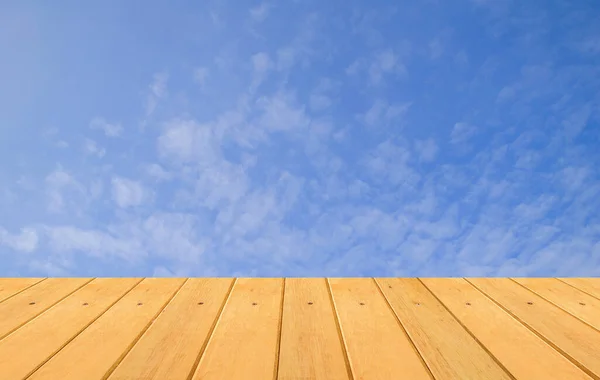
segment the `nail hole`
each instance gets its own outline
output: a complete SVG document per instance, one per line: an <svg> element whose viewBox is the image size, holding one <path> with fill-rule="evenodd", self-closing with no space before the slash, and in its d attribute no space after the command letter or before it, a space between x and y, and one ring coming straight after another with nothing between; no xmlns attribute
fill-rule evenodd
<svg viewBox="0 0 600 380"><path fill-rule="evenodd" d="M255 302L253 302L252 305L255 306L258 304Z"/></svg>
<svg viewBox="0 0 600 380"><path fill-rule="evenodd" d="M198 305L202 305L205 303L203 302L198 302Z"/></svg>
<svg viewBox="0 0 600 380"><path fill-rule="evenodd" d="M469 302L466 303L467 306L471 306L471 303Z"/></svg>
<svg viewBox="0 0 600 380"><path fill-rule="evenodd" d="M140 302L137 303L138 307L139 306L143 304Z"/></svg>
<svg viewBox="0 0 600 380"><path fill-rule="evenodd" d="M308 302L308 305L313 305L313 302Z"/></svg>
<svg viewBox="0 0 600 380"><path fill-rule="evenodd" d="M85 306L89 305L88 304L87 302L82 304Z"/></svg>
<svg viewBox="0 0 600 380"><path fill-rule="evenodd" d="M361 305L366 305L362 302L358 303Z"/></svg>
<svg viewBox="0 0 600 380"><path fill-rule="evenodd" d="M417 307L418 306L422 305L420 303L416 303Z"/></svg>
<svg viewBox="0 0 600 380"><path fill-rule="evenodd" d="M29 305L33 305L36 303L34 302L30 302Z"/></svg>
<svg viewBox="0 0 600 380"><path fill-rule="evenodd" d="M526 303L529 305L533 305L533 302L529 301Z"/></svg>
<svg viewBox="0 0 600 380"><path fill-rule="evenodd" d="M389 286L387 287L391 289L392 287L393 286Z"/></svg>
<svg viewBox="0 0 600 380"><path fill-rule="evenodd" d="M585 303L581 302L579 302L579 305L585 306Z"/></svg>

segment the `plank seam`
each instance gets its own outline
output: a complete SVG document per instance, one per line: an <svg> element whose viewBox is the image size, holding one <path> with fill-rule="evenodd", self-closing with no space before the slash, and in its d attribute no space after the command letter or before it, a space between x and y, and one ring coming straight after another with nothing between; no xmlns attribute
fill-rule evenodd
<svg viewBox="0 0 600 380"><path fill-rule="evenodd" d="M13 294L1 300L0 299L0 303L1 303L23 292L40 283L48 279L46 278L42 278L41 280L32 284Z"/></svg>
<svg viewBox="0 0 600 380"><path fill-rule="evenodd" d="M475 335L475 334L468 329L457 317L442 301L421 279L422 278L417 278L423 285L432 295L448 312L459 324L482 348L496 363L500 368L504 370L509 377L514 380L518 380L516 378L500 361Z"/></svg>
<svg viewBox="0 0 600 380"><path fill-rule="evenodd" d="M345 364L348 376L350 380L354 380L354 376L349 355L347 349L347 344L346 339L341 328L339 316L330 283L328 278L324 278L327 287L330 300L331 304L337 331L344 357Z"/></svg>
<svg viewBox="0 0 600 380"><path fill-rule="evenodd" d="M464 278L467 282L486 297L496 304L517 321L520 323L545 342L551 347L570 361L589 376L596 380L600 380L600 378L590 370L574 358L552 342L547 338L517 316L489 295L472 283L466 278Z"/></svg>
<svg viewBox="0 0 600 380"><path fill-rule="evenodd" d="M90 280L84 283L75 289L47 307L38 313L11 330L4 335L0 337L0 341L27 324L34 320L54 306L70 296L94 280L96 278L91 278Z"/></svg>
<svg viewBox="0 0 600 380"><path fill-rule="evenodd" d="M567 310L563 307L556 303L548 299L532 289L531 289L520 283L512 278L509 278L509 279L525 289L530 292L541 298L554 306L566 313L571 317L583 323L598 332L600 332L600 330L586 321L575 315Z"/></svg>
<svg viewBox="0 0 600 380"><path fill-rule="evenodd" d="M123 352L120 356L113 364L108 370L102 378L102 380L108 379L111 375L121 363L127 355L139 341L141 338L152 325L156 319L160 316L161 312L167 307L181 290L186 283L188 282L189 278L186 278L182 283L167 301L162 305L154 316L141 331L138 335L129 345Z"/></svg>
<svg viewBox="0 0 600 380"><path fill-rule="evenodd" d="M96 321L100 318L118 302L134 289L143 279L141 279L130 288L126 291L112 303L102 312L95 318L93 319L87 324L78 332L74 336L69 339L57 350L39 364L31 371L26 375L24 379L26 379L30 377L45 364L49 361L71 342L74 340L86 330L90 326Z"/></svg>
<svg viewBox="0 0 600 380"><path fill-rule="evenodd" d="M588 295L596 299L600 300L600 297L599 297L584 290L563 280L560 278L554 278L557 280L571 287Z"/></svg>
<svg viewBox="0 0 600 380"><path fill-rule="evenodd" d="M223 314L223 312L233 292L234 287L237 281L237 278L234 278L231 284L228 292L213 323L209 332L208 337L203 344L191 369L187 377L187 380L192 380L192 379L200 364L203 356L207 348L211 341L215 331Z"/></svg>
<svg viewBox="0 0 600 380"><path fill-rule="evenodd" d="M431 378L435 380L435 377L429 366L427 364L422 353L421 353L412 339L406 328L403 324L400 318L396 313L390 303L377 280L374 278L372 278L378 289L380 294L383 298L386 304L399 325L402 331L405 335L410 343L410 344L414 351L417 355L427 371Z"/></svg>
<svg viewBox="0 0 600 380"><path fill-rule="evenodd" d="M281 344L283 317L285 294L286 279L284 276L283 281L280 308L280 315L278 327L278 339L277 343L276 352L274 374L274 380L278 379L279 375L279 365Z"/></svg>

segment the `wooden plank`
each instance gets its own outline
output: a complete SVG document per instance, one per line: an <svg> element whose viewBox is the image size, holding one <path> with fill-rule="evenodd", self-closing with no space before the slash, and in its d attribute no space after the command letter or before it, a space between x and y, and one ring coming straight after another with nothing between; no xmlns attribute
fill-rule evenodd
<svg viewBox="0 0 600 380"><path fill-rule="evenodd" d="M559 280L564 282L581 290L599 299L600 299L600 278L559 278Z"/></svg>
<svg viewBox="0 0 600 380"><path fill-rule="evenodd" d="M43 278L0 278L0 302L1 302L10 297L44 280Z"/></svg>
<svg viewBox="0 0 600 380"><path fill-rule="evenodd" d="M372 279L348 278L333 278L329 281L336 311L347 350L350 365L355 379L431 379L431 375L392 312L375 283Z"/></svg>
<svg viewBox="0 0 600 380"><path fill-rule="evenodd" d="M151 278L145 279L127 294L33 374L29 379L61 379L65 380L94 379L104 378L118 363L126 354L135 342L184 282L184 279Z"/></svg>
<svg viewBox="0 0 600 380"><path fill-rule="evenodd" d="M600 300L597 299L571 286L556 279L550 278L515 278L514 280L548 301L554 304L600 331Z"/></svg>
<svg viewBox="0 0 600 380"><path fill-rule="evenodd" d="M435 279L425 278L421 280L429 289L454 315L507 369L517 379L557 379L590 380L591 378L558 352L463 279Z"/></svg>
<svg viewBox="0 0 600 380"><path fill-rule="evenodd" d="M103 279L95 279L30 322L0 341L0 379L21 379L26 377L34 371L63 347L127 292L133 288L141 279Z"/></svg>
<svg viewBox="0 0 600 380"><path fill-rule="evenodd" d="M114 380L133 379L161 379L186 380L193 370L208 340L209 335L223 307L224 303L233 283L233 279L219 278L210 279L190 279L182 288L147 331L127 355L108 379Z"/></svg>
<svg viewBox="0 0 600 380"><path fill-rule="evenodd" d="M344 350L338 329L326 279L313 278L309 279L291 278L286 280L279 361L278 379L285 379L344 380L350 378Z"/></svg>
<svg viewBox="0 0 600 380"><path fill-rule="evenodd" d="M417 278L382 278L377 281L395 313L403 324L408 334L436 379L511 379L510 376L460 324L428 290Z"/></svg>
<svg viewBox="0 0 600 380"><path fill-rule="evenodd" d="M600 333L566 312L524 288L510 279L502 278L479 278L475 279L466 279L471 283L502 306L522 322L542 336L556 349L568 357L577 365L591 375L600 377Z"/></svg>
<svg viewBox="0 0 600 380"><path fill-rule="evenodd" d="M69 295L93 279L89 278L52 278L43 281L6 300L0 304L0 340L9 334Z"/></svg>
<svg viewBox="0 0 600 380"><path fill-rule="evenodd" d="M240 379L274 379L276 370L284 279L278 278L244 278L237 280L235 285L202 357L193 378L202 380L219 379L235 380Z"/></svg>

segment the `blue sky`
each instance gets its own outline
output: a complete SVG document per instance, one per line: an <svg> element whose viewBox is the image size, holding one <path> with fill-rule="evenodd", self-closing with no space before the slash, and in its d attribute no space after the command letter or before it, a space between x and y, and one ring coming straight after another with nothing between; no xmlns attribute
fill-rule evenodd
<svg viewBox="0 0 600 380"><path fill-rule="evenodd" d="M431 0L416 2L349 1L106 1L90 2L4 1L0 12L0 276L600 276L600 8L596 1Z"/></svg>

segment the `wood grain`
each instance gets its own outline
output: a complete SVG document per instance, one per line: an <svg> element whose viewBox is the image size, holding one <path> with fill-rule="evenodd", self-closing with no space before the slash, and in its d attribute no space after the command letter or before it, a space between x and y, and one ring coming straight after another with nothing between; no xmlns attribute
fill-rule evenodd
<svg viewBox="0 0 600 380"><path fill-rule="evenodd" d="M284 280L280 278L241 278L236 281L229 299L218 321L214 331L193 378L202 380L221 379L235 380L242 379L274 379L277 366L278 345Z"/></svg>
<svg viewBox="0 0 600 380"><path fill-rule="evenodd" d="M600 331L600 300L597 299L554 278L517 278L512 279L533 292L595 328Z"/></svg>
<svg viewBox="0 0 600 380"><path fill-rule="evenodd" d="M41 282L0 303L0 339L4 338L10 333L20 327L92 280L91 278L51 278Z"/></svg>
<svg viewBox="0 0 600 380"><path fill-rule="evenodd" d="M293 379L336 380L342 380L349 379L349 375L342 343L336 324L336 318L330 297L327 283L325 279L306 279L292 278L286 280L279 362L279 374L278 379L289 380Z"/></svg>
<svg viewBox="0 0 600 380"><path fill-rule="evenodd" d="M95 279L51 308L41 315L0 341L0 379L24 379L57 352L141 280L129 278L126 279ZM25 348L27 353L23 355L12 355Z"/></svg>
<svg viewBox="0 0 600 380"><path fill-rule="evenodd" d="M378 289L374 281L369 279L349 278L329 279L336 310L346 347L351 368L355 379L431 379L430 374Z"/></svg>
<svg viewBox="0 0 600 380"><path fill-rule="evenodd" d="M45 279L41 278L0 278L0 302L1 302L14 295L38 283Z"/></svg>
<svg viewBox="0 0 600 380"><path fill-rule="evenodd" d="M507 379L511 378L461 325L456 320L418 279L392 279L386 278L376 279L390 304L436 379Z"/></svg>
<svg viewBox="0 0 600 380"><path fill-rule="evenodd" d="M161 379L186 380L195 368L196 361L208 340L208 336L221 311L234 279L213 278L211 279L190 279L182 288L147 331L127 355L108 379L114 380L133 379Z"/></svg>
<svg viewBox="0 0 600 380"><path fill-rule="evenodd" d="M571 285L593 296L598 299L600 299L600 278L559 278L559 280Z"/></svg>
<svg viewBox="0 0 600 380"><path fill-rule="evenodd" d="M59 352L33 374L30 379L92 380L105 378L119 361L124 356L150 323L164 307L183 283L185 279L145 279Z"/></svg>
<svg viewBox="0 0 600 380"><path fill-rule="evenodd" d="M423 278L423 282L428 288L453 314L507 369L515 378L520 380L541 379L590 380L591 378L566 358L463 279L443 279Z"/></svg>
<svg viewBox="0 0 600 380"><path fill-rule="evenodd" d="M511 280L504 278L478 278L467 280L484 293L501 305L520 321L542 336L559 351L568 357L579 366L593 376L600 377L600 350L596 349L600 346L600 333L563 310L545 300Z"/></svg>

